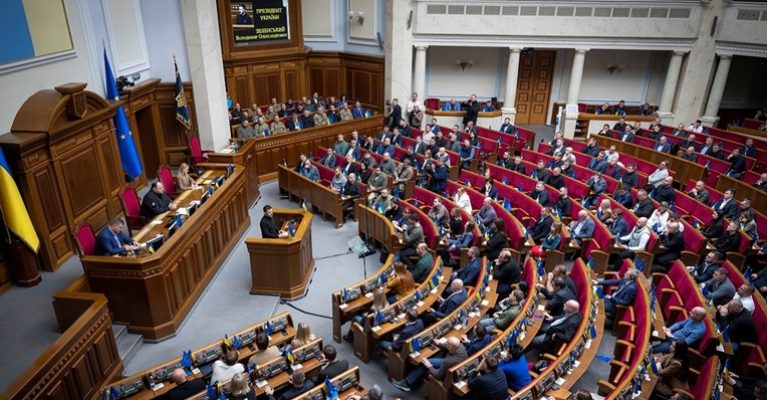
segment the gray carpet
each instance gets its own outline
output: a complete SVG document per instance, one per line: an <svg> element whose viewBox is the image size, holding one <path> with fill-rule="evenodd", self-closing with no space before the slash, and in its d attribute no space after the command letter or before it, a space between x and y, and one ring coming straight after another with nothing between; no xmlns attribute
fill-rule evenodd
<svg viewBox="0 0 768 400"><path fill-rule="evenodd" d="M159 343L145 343L125 367L127 375L179 355L182 350L198 347L263 320L276 313L287 311L291 313L295 323L305 321L312 327L314 333L326 343L332 343L330 296L332 292L362 279L365 274L362 261L348 251L346 241L357 235L357 224L349 222L339 229L335 229L332 223L316 216L313 221L313 250L316 261L316 270L306 297L291 303L297 309L329 318L305 314L287 304L278 304L278 297L249 295L250 273L247 251L243 243L237 245L197 303L175 337ZM0 327L0 343L23 345L24 351L18 351L20 346L0 346L0 392L4 389L59 336L51 303L52 295L65 287L83 272L79 260L74 256L55 273L43 273L43 283L33 288L13 287L0 296ZM423 398L426 394L423 387L410 393L404 393L387 382L385 361L375 359L366 365L353 356L350 345L345 342L337 346L339 356L360 367L363 384L368 387L377 382L388 396L406 398ZM266 203L277 207L298 208L297 204L279 199L276 181L261 185L262 198L250 212L252 224L246 235L259 235L258 222L262 215L261 209ZM594 390L596 380L607 376L608 365L597 360L576 387ZM544 126L528 126L537 133L536 143L543 139L549 141L554 135L553 127ZM600 347L600 354L612 354L614 339L606 334ZM367 257L367 274L379 268L378 254Z"/></svg>

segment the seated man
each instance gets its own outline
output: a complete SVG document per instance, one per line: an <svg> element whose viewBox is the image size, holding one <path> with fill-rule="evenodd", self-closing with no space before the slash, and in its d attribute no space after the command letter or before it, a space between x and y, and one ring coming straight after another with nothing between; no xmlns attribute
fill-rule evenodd
<svg viewBox="0 0 768 400"><path fill-rule="evenodd" d="M581 210L578 214L578 221L572 221L569 227L571 241L577 246L581 246L582 242L593 237L595 226L595 222L589 217L589 213L585 210Z"/></svg>
<svg viewBox="0 0 768 400"><path fill-rule="evenodd" d="M465 348L461 343L458 338L450 337L446 343L447 355L444 357L435 357L422 360L422 363L414 369L402 380L393 380L392 384L399 389L407 392L411 392L411 387L419 383L430 374L440 381L444 380L447 371L452 367L467 359L468 356Z"/></svg>
<svg viewBox="0 0 768 400"><path fill-rule="evenodd" d="M718 309L720 316L722 331L727 331L727 339L730 341L733 353L737 354L738 350L743 342L758 343L758 337L754 320L751 313L747 310L739 300L733 299Z"/></svg>
<svg viewBox="0 0 768 400"><path fill-rule="evenodd" d="M706 283L701 283L702 292L706 298L712 301L715 306L720 306L725 304L732 299L736 293L736 290L733 284L727 276L728 272L727 268L721 267L715 271L712 278Z"/></svg>
<svg viewBox="0 0 768 400"><path fill-rule="evenodd" d="M621 251L616 258L616 261L613 265L612 270L616 271L620 270L622 264L624 259L630 258L634 259L636 252L646 250L646 246L651 236L650 228L646 225L648 221L646 217L642 217L637 220L635 227L625 236L618 237L616 247L622 250Z"/></svg>
<svg viewBox="0 0 768 400"><path fill-rule="evenodd" d="M416 246L416 255L418 256L418 260L413 267L409 269L414 279L417 283L423 283L434 265L434 258L428 250L427 244L422 242Z"/></svg>
<svg viewBox="0 0 768 400"><path fill-rule="evenodd" d="M544 321L551 321L555 318L560 316L564 311L565 304L570 300L576 300L576 295L568 285L563 277L557 277L553 279L552 286L552 293L551 291L547 297L545 292L541 291L549 300L545 306Z"/></svg>
<svg viewBox="0 0 768 400"><path fill-rule="evenodd" d="M269 336L264 332L260 332L256 337L255 342L258 352L252 355L247 364L253 369L256 365L264 364L282 355L280 351L276 346L269 346Z"/></svg>
<svg viewBox="0 0 768 400"><path fill-rule="evenodd" d="M543 239L548 235L552 224L554 220L552 216L552 211L551 207L543 207L539 219L537 219L532 228L530 228L529 234L533 240L536 244L540 244Z"/></svg>
<svg viewBox="0 0 768 400"><path fill-rule="evenodd" d="M496 311L491 314L477 323L480 325L484 325L487 330L499 329L504 331L519 314L521 310L521 305L525 297L524 293L520 289L515 289L510 293L508 297L500 301L496 308Z"/></svg>
<svg viewBox="0 0 768 400"><path fill-rule="evenodd" d="M671 176L669 176L663 180L660 186L656 187L651 193L651 198L659 202L666 202L673 205L675 198L675 191L672 185L675 179Z"/></svg>
<svg viewBox="0 0 768 400"><path fill-rule="evenodd" d="M409 308L406 312L406 323L401 331L393 335L392 341L384 340L380 341L378 346L381 350L385 351L389 349L398 352L402 349L407 340L424 330L424 322L419 318L418 311L414 308Z"/></svg>
<svg viewBox="0 0 768 400"><path fill-rule="evenodd" d="M716 251L711 251L706 254L704 261L695 266L687 266L688 271L692 274L694 279L697 284L705 283L712 279L715 272L720 268L722 264L720 261L722 254Z"/></svg>
<svg viewBox="0 0 768 400"><path fill-rule="evenodd" d="M100 231L96 238L96 242L95 251L96 255L110 256L119 255L124 255L130 252L138 250L145 247L128 236L124 231L124 225L122 220L118 218L113 218L105 228Z"/></svg>
<svg viewBox="0 0 768 400"><path fill-rule="evenodd" d="M315 384L321 384L325 382L326 378L331 379L345 372L349 367L349 362L346 360L337 360L337 352L335 347L331 345L327 345L323 347L324 363L315 379Z"/></svg>
<svg viewBox="0 0 768 400"><path fill-rule="evenodd" d="M502 250L499 254L498 258L494 261L493 279L497 281L497 292L500 298L506 297L512 289L512 286L518 284L522 279L522 271L519 265L512 256L511 250Z"/></svg>
<svg viewBox="0 0 768 400"><path fill-rule="evenodd" d="M706 324L704 320L707 316L707 312L705 308L701 307L694 307L690 312L689 317L672 325L669 328L665 327L664 332L668 338L651 346L651 351L653 354L662 353L667 354L673 341L684 341L690 347L694 346L704 335L706 331Z"/></svg>
<svg viewBox="0 0 768 400"><path fill-rule="evenodd" d="M451 281L458 279L468 285L473 286L476 284L482 268L482 259L480 256L480 249L476 246L472 246L468 252L469 260L466 265L451 274ZM448 295L450 293L447 289L444 295Z"/></svg>
<svg viewBox="0 0 768 400"><path fill-rule="evenodd" d="M464 283L459 279L455 279L451 281L450 290L450 294L444 299L439 299L436 301L440 304L436 310L430 306L427 311L421 318L428 327L451 313L467 299L467 293L464 287Z"/></svg>
<svg viewBox="0 0 768 400"><path fill-rule="evenodd" d="M580 306L576 300L568 300L564 307L564 313L560 316L551 320L551 323L545 328L543 326L538 335L531 341L531 347L527 350L533 355L537 357L544 353L552 353L556 348L556 344L570 342L573 338L580 323L583 317L579 312Z"/></svg>
<svg viewBox="0 0 768 400"><path fill-rule="evenodd" d="M493 223L496 219L497 215L492 205L493 200L489 197L486 197L483 202L483 205L480 210L476 213L475 218L477 221L479 226L483 231L488 230Z"/></svg>
<svg viewBox="0 0 768 400"><path fill-rule="evenodd" d="M156 181L151 184L150 191L143 197L141 208L141 214L148 219L152 219L156 216L170 210L171 211L176 210L177 206L166 193L164 186L161 181Z"/></svg>
<svg viewBox="0 0 768 400"><path fill-rule="evenodd" d="M598 284L604 287L609 286L619 286L611 295L604 296L604 306L607 319L613 320L616 310L616 305L627 306L633 304L638 289L637 280L640 275L639 271L635 269L628 269L621 280L617 279L599 280ZM609 327L612 324L606 323Z"/></svg>
<svg viewBox="0 0 768 400"><path fill-rule="evenodd" d="M550 204L549 194L548 193L543 182L537 182L533 191L528 195L535 200L541 205L545 207L549 206Z"/></svg>
<svg viewBox="0 0 768 400"><path fill-rule="evenodd" d="M709 204L709 198L710 194L705 185L705 181L697 181L694 188L687 192L687 194L695 199L701 203L707 205Z"/></svg>
<svg viewBox="0 0 768 400"><path fill-rule="evenodd" d="M188 380L187 375L183 368L176 368L171 375L171 380L176 386L169 390L163 397L166 400L184 400L205 390L207 385L200 379L194 379Z"/></svg>
<svg viewBox="0 0 768 400"><path fill-rule="evenodd" d="M274 396L275 390L268 385L264 388L269 400L289 400L299 396L303 393L311 390L314 386L310 380L306 380L305 373L301 370L297 370L292 373L289 382L292 385L283 394L276 399Z"/></svg>
<svg viewBox="0 0 768 400"><path fill-rule="evenodd" d="M313 165L309 159L308 159L303 162L303 165L300 170L299 174L304 177L315 182L319 182L320 178L319 171L316 166Z"/></svg>
<svg viewBox="0 0 768 400"><path fill-rule="evenodd" d="M479 366L479 374L469 379L468 384L470 395L465 399L470 400L506 400L509 396L507 390L508 383L504 372L499 367L499 362L497 358L491 355L484 355Z"/></svg>

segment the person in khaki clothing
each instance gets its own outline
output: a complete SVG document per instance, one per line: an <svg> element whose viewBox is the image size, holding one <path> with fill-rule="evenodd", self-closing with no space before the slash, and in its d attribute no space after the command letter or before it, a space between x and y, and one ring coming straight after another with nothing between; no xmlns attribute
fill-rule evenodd
<svg viewBox="0 0 768 400"><path fill-rule="evenodd" d="M270 128L272 134L277 134L287 132L287 129L285 125L282 121L279 116L275 116L274 120L271 125Z"/></svg>
<svg viewBox="0 0 768 400"><path fill-rule="evenodd" d="M341 110L339 110L339 114L342 121L352 120L353 119L353 115L347 103L343 103Z"/></svg>
<svg viewBox="0 0 768 400"><path fill-rule="evenodd" d="M314 126L323 126L330 125L330 123L326 114L323 108L319 107L313 118L314 124Z"/></svg>
<svg viewBox="0 0 768 400"><path fill-rule="evenodd" d="M255 129L258 136L267 136L271 135L271 133L268 125L264 117L260 117L257 124L255 125L254 129Z"/></svg>

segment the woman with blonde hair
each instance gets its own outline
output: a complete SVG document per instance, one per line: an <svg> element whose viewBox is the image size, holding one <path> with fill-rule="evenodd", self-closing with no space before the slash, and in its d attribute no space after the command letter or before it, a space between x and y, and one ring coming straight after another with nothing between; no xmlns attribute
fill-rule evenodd
<svg viewBox="0 0 768 400"><path fill-rule="evenodd" d="M416 287L415 281L411 273L403 263L399 262L394 265L395 276L387 282L387 286L392 292L387 296L387 300L392 303L405 297L411 293Z"/></svg>
<svg viewBox="0 0 768 400"><path fill-rule="evenodd" d="M231 391L228 397L229 400L257 400L254 392L251 388L247 379L241 374L237 374L232 377L231 383Z"/></svg>
<svg viewBox="0 0 768 400"><path fill-rule="evenodd" d="M374 313L378 311L382 310L388 306L389 304L387 300L386 292L383 287L379 287L374 290L373 295L373 301L370 309L361 311L361 312L351 318L354 324L355 323L362 325L364 321L365 315L369 313ZM349 342L353 342L353 332L350 326L350 328L346 335L345 333L344 339Z"/></svg>
<svg viewBox="0 0 768 400"><path fill-rule="evenodd" d="M188 190L195 189L199 186L196 183L195 178L189 172L190 166L186 163L182 163L179 167L178 172L176 178L176 184L179 190Z"/></svg>
<svg viewBox="0 0 768 400"><path fill-rule="evenodd" d="M300 322L296 330L295 340L297 340L301 347L307 344L316 339L316 335L312 334L310 328L306 322Z"/></svg>

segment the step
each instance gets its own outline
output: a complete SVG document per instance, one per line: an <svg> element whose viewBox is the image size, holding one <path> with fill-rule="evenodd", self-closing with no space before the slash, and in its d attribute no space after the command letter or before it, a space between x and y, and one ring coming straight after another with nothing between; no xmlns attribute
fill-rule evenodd
<svg viewBox="0 0 768 400"><path fill-rule="evenodd" d="M143 344L143 338L141 335L126 333L117 343L118 352L122 361L124 366L128 364L139 350Z"/></svg>
<svg viewBox="0 0 768 400"><path fill-rule="evenodd" d="M116 342L119 342L123 336L124 337L127 333L127 325L117 324L113 323L112 327L113 335L115 339Z"/></svg>

